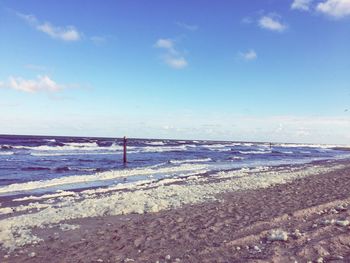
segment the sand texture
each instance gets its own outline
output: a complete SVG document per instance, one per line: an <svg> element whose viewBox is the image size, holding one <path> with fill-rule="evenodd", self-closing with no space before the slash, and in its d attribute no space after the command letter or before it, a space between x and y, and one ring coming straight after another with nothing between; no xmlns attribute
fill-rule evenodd
<svg viewBox="0 0 350 263"><path fill-rule="evenodd" d="M44 240L35 245L28 245L9 253L5 250L0 251L1 262L204 262L350 262L350 190L350 167L346 167L338 170L297 179L291 182L275 185L265 188L223 193L214 200L153 213L121 215L66 220L58 226L46 229L34 229L35 234Z"/></svg>

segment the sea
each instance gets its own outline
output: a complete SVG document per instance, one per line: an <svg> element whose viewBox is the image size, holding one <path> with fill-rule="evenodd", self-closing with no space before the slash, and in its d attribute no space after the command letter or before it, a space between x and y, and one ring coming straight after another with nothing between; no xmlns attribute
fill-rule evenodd
<svg viewBox="0 0 350 263"><path fill-rule="evenodd" d="M343 159L350 158L350 151L346 148L333 145L297 144L253 142L190 140L142 139L127 138L127 163L123 164L123 138L64 137L0 135L0 196L50 192L66 190L83 189L93 187L107 187L113 185L141 181L146 179L159 180L165 178L173 178L191 176L199 174L209 174L215 171L302 164L311 163L317 161Z"/></svg>

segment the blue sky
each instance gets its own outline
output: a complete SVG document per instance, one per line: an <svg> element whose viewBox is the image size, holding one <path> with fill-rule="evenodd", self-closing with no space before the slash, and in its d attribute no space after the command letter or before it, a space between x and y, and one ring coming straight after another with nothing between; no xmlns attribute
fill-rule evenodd
<svg viewBox="0 0 350 263"><path fill-rule="evenodd" d="M131 137L265 141L328 143L350 143L350 0L323 0L187 1L183 0L173 1L68 1L2 0L0 6L0 134L32 134Z"/></svg>

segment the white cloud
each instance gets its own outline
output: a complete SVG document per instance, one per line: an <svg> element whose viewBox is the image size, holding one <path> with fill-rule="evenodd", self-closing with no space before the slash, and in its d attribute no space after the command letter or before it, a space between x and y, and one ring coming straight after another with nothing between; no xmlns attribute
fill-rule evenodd
<svg viewBox="0 0 350 263"><path fill-rule="evenodd" d="M316 8L317 11L332 17L337 18L342 18L346 16L350 15L350 0L327 0L323 2L318 4Z"/></svg>
<svg viewBox="0 0 350 263"><path fill-rule="evenodd" d="M63 89L63 86L58 84L49 77L45 75L43 76L39 75L36 79L33 80L29 79L24 79L20 77L16 77L10 76L7 82L4 82L0 83L0 87L3 88L7 88L23 92L30 93L34 93L42 91L51 92L57 92Z"/></svg>
<svg viewBox="0 0 350 263"><path fill-rule="evenodd" d="M164 57L164 62L171 67L175 69L180 69L184 68L188 66L188 62L187 61L184 57L179 57L168 56Z"/></svg>
<svg viewBox="0 0 350 263"><path fill-rule="evenodd" d="M281 22L279 16L275 15L267 15L269 16L264 16L259 19L258 23L261 28L273 31L282 32L286 30L287 26Z"/></svg>
<svg viewBox="0 0 350 263"><path fill-rule="evenodd" d="M199 27L196 25L192 25L184 23L178 22L176 24L181 27L185 29L190 31L194 31L198 30Z"/></svg>
<svg viewBox="0 0 350 263"><path fill-rule="evenodd" d="M310 4L311 4L313 0L294 0L291 6L291 9L305 11L309 11L310 9Z"/></svg>
<svg viewBox="0 0 350 263"><path fill-rule="evenodd" d="M255 50L252 49L246 52L241 52L239 53L240 57L247 61L257 60L255 59L257 59L257 55L255 51Z"/></svg>
<svg viewBox="0 0 350 263"><path fill-rule="evenodd" d="M170 39L158 39L155 44L155 47L159 48L163 48L169 50L173 50L174 48L174 41Z"/></svg>
<svg viewBox="0 0 350 263"><path fill-rule="evenodd" d="M29 15L18 13L17 14L17 15L28 23L37 30L46 34L55 39L58 39L69 42L81 40L82 34L73 26L69 26L61 27L55 26L48 22L43 22L45 23L40 22L34 15Z"/></svg>
<svg viewBox="0 0 350 263"><path fill-rule="evenodd" d="M44 23L39 25L37 25L36 29L47 34L53 38L58 39L60 39L64 41L75 41L80 40L81 37L79 32L72 26L68 26L64 28L58 27L56 27L47 22Z"/></svg>
<svg viewBox="0 0 350 263"><path fill-rule="evenodd" d="M188 66L188 63L186 59L175 47L175 43L173 40L169 39L165 39L161 38L162 39L158 39L154 45L156 48L163 49L165 50L165 54L163 54L162 59L164 63L171 67L175 69L182 69Z"/></svg>

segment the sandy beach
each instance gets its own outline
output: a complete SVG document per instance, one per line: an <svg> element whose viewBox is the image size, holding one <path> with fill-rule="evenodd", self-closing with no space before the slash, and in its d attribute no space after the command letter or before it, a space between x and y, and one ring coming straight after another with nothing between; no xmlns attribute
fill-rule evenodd
<svg viewBox="0 0 350 263"><path fill-rule="evenodd" d="M294 179L289 182L278 183L271 186L245 190L227 191L216 195L216 199L153 212L147 211L142 214L109 215L96 217L65 220L58 225L45 228L36 228L32 230L42 241L18 247L11 254L5 249L1 250L2 262L310 262L350 262L350 252L349 221L350 217L350 166L348 162L338 162L315 164L320 167L327 168L324 172ZM210 184L215 182L204 182ZM73 226L78 226L75 230Z"/></svg>

